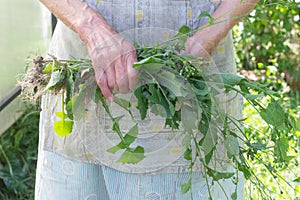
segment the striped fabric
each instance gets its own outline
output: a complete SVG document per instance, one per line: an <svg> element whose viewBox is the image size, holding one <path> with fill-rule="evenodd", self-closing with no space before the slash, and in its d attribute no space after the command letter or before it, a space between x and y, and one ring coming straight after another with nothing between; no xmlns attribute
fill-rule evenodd
<svg viewBox="0 0 300 200"><path fill-rule="evenodd" d="M36 183L35 200L192 200L208 200L208 187L206 184L205 178L201 178L201 173L195 171L192 175L193 179L192 184L192 193L181 194L181 185L187 182L190 176L190 173L175 173L148 175L150 174L134 174L122 172L111 168L98 165L78 162L70 160L51 152L43 151L43 159L39 159L39 165ZM210 189L214 200L223 200L230 196L235 190L235 185L229 180L225 181L220 181L220 185L214 184ZM238 188L238 200L243 199L243 181L240 177Z"/></svg>

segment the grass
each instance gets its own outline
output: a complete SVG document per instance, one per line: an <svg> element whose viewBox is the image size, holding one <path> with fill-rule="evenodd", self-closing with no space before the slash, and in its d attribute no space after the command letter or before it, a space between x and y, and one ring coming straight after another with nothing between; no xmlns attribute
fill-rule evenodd
<svg viewBox="0 0 300 200"><path fill-rule="evenodd" d="M35 111L32 106L25 106L23 111L24 113L9 129L0 136L0 199L8 200L10 199L14 200L17 199L21 200L30 199L34 199L34 194L35 176L37 156L38 139L39 123L39 112Z"/></svg>

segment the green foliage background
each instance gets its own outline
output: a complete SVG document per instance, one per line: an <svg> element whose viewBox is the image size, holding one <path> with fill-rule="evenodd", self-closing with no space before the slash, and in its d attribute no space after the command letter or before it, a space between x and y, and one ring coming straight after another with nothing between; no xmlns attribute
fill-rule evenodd
<svg viewBox="0 0 300 200"><path fill-rule="evenodd" d="M35 111L32 106L28 106L24 105L22 112L24 112L21 118L14 123L7 131L0 136L0 199L6 200L11 199L11 200L22 199L33 199L34 197L35 174L36 170L37 152L38 142L39 120L39 112Z"/></svg>
<svg viewBox="0 0 300 200"><path fill-rule="evenodd" d="M251 76L255 77L258 81L271 84L272 88L281 92L282 98L280 103L291 113L298 118L300 117L299 96L299 87L295 84L299 78L300 48L300 30L299 17L300 9L299 0L266 0L260 2L254 11L242 22L234 28L234 39L236 50L238 69L243 70L251 71ZM39 112L33 111L35 108L26 108L24 114L12 127L0 136L0 199L33 199L38 137L38 128ZM259 155L261 159L265 160L267 165L262 166L249 159L250 167L257 175L262 184L268 185L263 192L267 193L270 199L291 199L296 200L300 190L299 182L300 172L298 164L299 159L300 135L300 131L289 135L288 149L287 156L293 156L296 158L287 163L287 165L277 166L268 156L268 151ZM256 115L246 102L244 112L246 122L250 125L245 127L245 134L254 142L270 142L269 136L260 134L261 130L267 129L266 125L261 123L260 116ZM246 188L247 199L263 199L251 181L246 181ZM268 175L270 171L279 174L272 176Z"/></svg>
<svg viewBox="0 0 300 200"><path fill-rule="evenodd" d="M299 0L266 0L260 2L254 11L242 22L234 28L234 41L236 49L237 63L240 73L255 81L263 83L268 83L272 89L279 91L281 95L280 104L283 105L284 109L299 119L300 115L299 96L300 86L299 82L300 62L300 7ZM283 141L280 146L286 150L283 162L279 162L272 159L272 155L267 148L259 153L253 152L253 155L260 159L266 165L259 164L248 155L249 164L260 184L267 186L261 192L251 180L247 180L245 189L246 193L246 199L267 199L285 199L298 200L300 195L299 178L300 174L299 165L300 158L299 154L300 136L300 131L296 132L287 134L287 140ZM265 144L272 146L271 138L273 134L262 134L263 131L267 131L268 127L262 121L260 116L245 102L243 113L246 120L245 133L248 138L254 143L258 145ZM264 99L265 102L270 101L270 99ZM263 192L267 195L262 197Z"/></svg>

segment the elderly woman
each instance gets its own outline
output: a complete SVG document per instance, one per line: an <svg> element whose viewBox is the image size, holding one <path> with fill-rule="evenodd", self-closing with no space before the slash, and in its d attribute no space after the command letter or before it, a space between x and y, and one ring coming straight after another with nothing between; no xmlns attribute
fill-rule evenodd
<svg viewBox="0 0 300 200"><path fill-rule="evenodd" d="M50 53L60 59L81 58L91 58L94 69L96 81L103 94L109 101L113 102L113 93L129 94L138 82L138 74L131 65L138 60L133 42L149 46L170 39L183 24L197 31L188 38L185 49L183 53L201 57L211 56L219 71L235 73L234 55L230 30L243 16L253 9L258 0L87 0L40 0L59 20L50 47ZM201 175L201 165L195 166L192 183L192 193L181 194L181 185L190 179L189 162L183 159L181 142L175 141L176 135L165 129L158 118L153 117L140 133L146 137L138 138L137 142L146 148L148 153L142 162L132 165L117 162L118 156L108 153L107 149L117 142L110 130L110 124L101 107L94 105L90 105L85 113L86 117L74 128L72 133L66 137L59 137L54 133L52 125L55 119L55 111L58 107L59 97L48 93L43 99L40 127L40 138L36 185L36 199L90 199L117 200L126 199L130 200L149 199L208 199L208 187L214 199L224 199L229 196L237 189L231 181L225 181L210 187ZM241 103L235 98L227 107L227 111L236 116L240 114ZM210 13L214 20L214 24L204 28L196 29L208 23L206 18L198 18L202 12ZM238 199L243 199L243 182L240 177L238 188Z"/></svg>

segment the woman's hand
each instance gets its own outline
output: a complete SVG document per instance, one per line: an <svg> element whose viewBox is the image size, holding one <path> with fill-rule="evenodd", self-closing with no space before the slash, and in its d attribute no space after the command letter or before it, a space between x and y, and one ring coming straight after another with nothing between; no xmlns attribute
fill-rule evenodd
<svg viewBox="0 0 300 200"><path fill-rule="evenodd" d="M188 38L186 44L184 54L188 54L192 55L196 57L200 57L206 60L209 60L210 57L220 40L218 37L213 37L211 33L210 35L209 28L206 29L204 29L197 32L192 36Z"/></svg>
<svg viewBox="0 0 300 200"><path fill-rule="evenodd" d="M94 68L96 81L102 92L105 97L111 101L113 100L113 92L127 93L134 88L137 82L137 71L133 69L132 64L137 61L136 51L134 47L117 33L113 32L108 35L102 35L108 32L102 32L100 27L99 29L95 28L94 30L87 35L82 35L81 37L85 41Z"/></svg>
<svg viewBox="0 0 300 200"><path fill-rule="evenodd" d="M134 87L137 82L137 71L132 68L132 64L137 60L136 52L133 46L123 39L106 21L101 15L86 4L85 2L77 0L40 0L54 15L70 28L77 33L86 46L90 55L95 72L96 81L105 97L112 101L113 99L112 91L118 91L124 94Z"/></svg>
<svg viewBox="0 0 300 200"><path fill-rule="evenodd" d="M102 92L102 93L108 100L113 101L113 92L127 93L134 88L137 82L137 71L132 67L133 63L137 61L136 51L134 47L122 37L106 22L102 16L97 13L90 10L91 14L89 15L85 15L85 19L75 29L79 36L85 44L88 50L94 68L96 81Z"/></svg>
<svg viewBox="0 0 300 200"><path fill-rule="evenodd" d="M213 25L204 25L203 27L187 40L185 52L184 53L193 55L197 57L202 57L208 61L209 57L213 52L215 48L222 39L226 36L233 26L237 24L240 20L252 10L259 1L260 0L222 0L220 5L217 9L212 15L214 21Z"/></svg>

